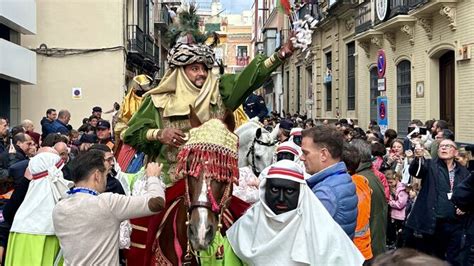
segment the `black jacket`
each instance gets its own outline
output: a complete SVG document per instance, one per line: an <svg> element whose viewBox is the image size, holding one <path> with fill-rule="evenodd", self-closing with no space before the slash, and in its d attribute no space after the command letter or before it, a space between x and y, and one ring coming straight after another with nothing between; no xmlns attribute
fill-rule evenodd
<svg viewBox="0 0 474 266"><path fill-rule="evenodd" d="M414 204L413 208L408 218L406 226L418 232L431 235L435 233L436 219L436 212L435 208L437 199L437 191L438 183L441 178L449 179L449 175L447 167L444 161L438 159L432 160L425 160L421 167L418 176L417 174L419 163L419 159L415 158L410 165L409 170L410 175L414 176L421 179L421 189ZM455 187L466 178L469 176L469 171L458 164L455 169L455 176L454 185Z"/></svg>
<svg viewBox="0 0 474 266"><path fill-rule="evenodd" d="M462 182L455 187L453 193L452 197L452 201L458 208L467 213L465 214L469 219L466 224L466 228L469 234L474 234L474 173L471 171L471 175L463 180Z"/></svg>
<svg viewBox="0 0 474 266"><path fill-rule="evenodd" d="M9 167L18 162L21 161L28 159L27 155L26 154L19 146L15 145L14 145L16 152L17 153L13 154L8 153L8 149L0 155L0 178L3 178L8 177L9 172L8 171Z"/></svg>

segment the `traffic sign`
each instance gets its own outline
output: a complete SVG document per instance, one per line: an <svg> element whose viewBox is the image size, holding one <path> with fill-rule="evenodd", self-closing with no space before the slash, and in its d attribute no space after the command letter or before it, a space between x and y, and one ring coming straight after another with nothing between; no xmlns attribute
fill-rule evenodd
<svg viewBox="0 0 474 266"><path fill-rule="evenodd" d="M387 107L388 100L386 96L380 96L378 97L377 98L377 121L380 127L382 135L383 135L388 128L388 105Z"/></svg>
<svg viewBox="0 0 474 266"><path fill-rule="evenodd" d="M383 49L379 49L377 53L377 62L378 78L383 78L385 74L386 68L386 58L385 53Z"/></svg>

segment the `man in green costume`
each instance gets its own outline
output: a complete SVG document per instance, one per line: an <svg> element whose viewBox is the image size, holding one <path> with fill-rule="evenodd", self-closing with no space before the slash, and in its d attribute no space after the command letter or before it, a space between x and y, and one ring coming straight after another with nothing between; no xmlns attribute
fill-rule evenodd
<svg viewBox="0 0 474 266"><path fill-rule="evenodd" d="M187 34L179 38L177 43L170 51L168 55L168 62L170 67L165 74L160 84L146 93L141 106L129 122L124 137L124 142L148 155L148 160L163 162L163 181L170 186L175 180L175 166L178 147L186 142L188 132L191 127L188 117L190 104L194 108L201 121L204 122L212 118L221 118L226 108L233 110L237 109L254 90L258 89L281 63L293 53L293 47L291 41L287 43L277 52L268 58L263 55L257 55L251 63L239 74L225 74L219 77L211 71L215 63L213 51L208 45L197 43L191 34Z"/></svg>

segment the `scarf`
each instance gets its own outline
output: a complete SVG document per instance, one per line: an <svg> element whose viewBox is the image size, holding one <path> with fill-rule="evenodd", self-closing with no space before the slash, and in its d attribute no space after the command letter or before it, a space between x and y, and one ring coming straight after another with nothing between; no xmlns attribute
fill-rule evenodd
<svg viewBox="0 0 474 266"><path fill-rule="evenodd" d="M250 265L302 265L306 264L315 265L362 265L364 258L340 226L335 222L322 204L311 191L304 181L300 182L300 194L297 209L277 215L266 205L264 197L267 175L259 185L259 201L226 232L229 241L235 253L241 260Z"/></svg>
<svg viewBox="0 0 474 266"><path fill-rule="evenodd" d="M168 118L172 116L182 116L189 115L189 105L193 106L199 118L202 122L209 120L210 116L210 104L216 105L219 98L219 86L218 77L210 71L208 76L202 88L198 88L189 80L184 71L184 67L177 67L167 71L159 85L146 93L144 97L151 95L155 107L164 109L163 112L163 117Z"/></svg>

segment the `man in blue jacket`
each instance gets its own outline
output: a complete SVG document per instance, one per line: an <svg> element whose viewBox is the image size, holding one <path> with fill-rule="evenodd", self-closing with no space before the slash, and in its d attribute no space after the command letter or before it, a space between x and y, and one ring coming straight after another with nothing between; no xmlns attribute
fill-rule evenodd
<svg viewBox="0 0 474 266"><path fill-rule="evenodd" d="M67 110L60 110L58 114L58 118L52 123L51 128L52 132L50 133L59 133L64 135L68 135L70 130L68 128L68 124L70 120L71 116L70 112Z"/></svg>
<svg viewBox="0 0 474 266"><path fill-rule="evenodd" d="M307 181L309 186L333 218L342 228L350 238L353 238L356 226L358 200L355 186L352 181L351 177L347 172L346 165L341 160L341 156L343 151L344 135L335 128L322 125L303 130L302 134L303 138L301 147L303 154L301 158L305 165L307 172L312 175Z"/></svg>

